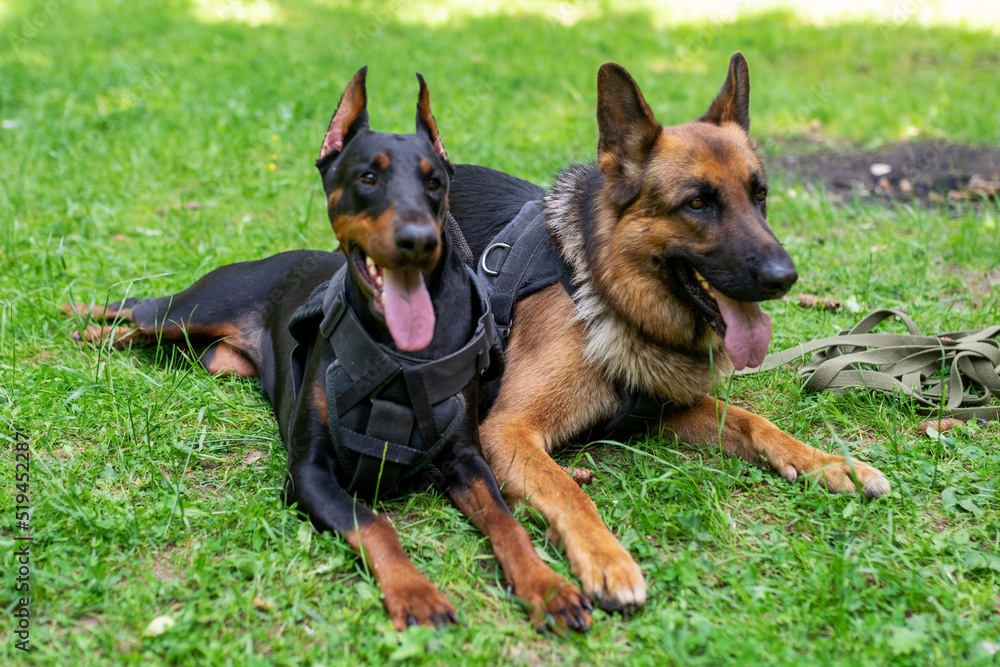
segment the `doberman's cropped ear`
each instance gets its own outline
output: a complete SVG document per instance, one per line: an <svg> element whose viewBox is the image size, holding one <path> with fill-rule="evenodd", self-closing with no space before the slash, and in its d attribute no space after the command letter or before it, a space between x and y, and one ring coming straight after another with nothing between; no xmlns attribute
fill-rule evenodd
<svg viewBox="0 0 1000 667"><path fill-rule="evenodd" d="M368 126L366 83L367 67L361 67L349 83L331 120L322 144L318 162L325 162L343 150L344 146L354 133Z"/></svg>
<svg viewBox="0 0 1000 667"><path fill-rule="evenodd" d="M607 181L612 187L611 196L612 202L622 209L638 196L641 187L643 166L655 142L662 130L633 78L623 67L614 63L606 63L599 68L597 86L597 118L599 131L598 152L598 164Z"/></svg>
<svg viewBox="0 0 1000 667"><path fill-rule="evenodd" d="M431 111L429 93L426 83L421 74L416 74L419 84L419 94L416 115L416 128L417 134L424 134L431 142L438 155L444 160L450 171L452 169L445 149L442 143L434 116Z"/></svg>
<svg viewBox="0 0 1000 667"><path fill-rule="evenodd" d="M731 58L727 77L720 92L706 113L697 120L720 125L729 122L735 122L749 134L750 124L749 104L750 100L750 81L748 63L741 52L735 52Z"/></svg>

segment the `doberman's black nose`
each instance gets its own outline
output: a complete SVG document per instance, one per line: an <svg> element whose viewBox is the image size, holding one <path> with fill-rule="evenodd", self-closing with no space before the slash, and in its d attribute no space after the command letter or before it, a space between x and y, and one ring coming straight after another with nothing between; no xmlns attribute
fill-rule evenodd
<svg viewBox="0 0 1000 667"><path fill-rule="evenodd" d="M404 225L395 232L394 239L397 248L405 260L416 263L426 261L437 250L440 240L437 232L432 226L425 224L409 223Z"/></svg>
<svg viewBox="0 0 1000 667"><path fill-rule="evenodd" d="M767 294L767 298L771 299L783 296L798 279L798 274L790 258L786 257L776 258L765 262L759 267L758 284L761 290Z"/></svg>

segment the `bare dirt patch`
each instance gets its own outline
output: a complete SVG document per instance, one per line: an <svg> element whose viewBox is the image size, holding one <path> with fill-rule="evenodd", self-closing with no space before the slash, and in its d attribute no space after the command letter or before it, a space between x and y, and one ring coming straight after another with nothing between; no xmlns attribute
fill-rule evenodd
<svg viewBox="0 0 1000 667"><path fill-rule="evenodd" d="M1000 203L1000 146L975 146L937 141L907 141L871 150L809 138L802 138L765 147L769 168L789 181L823 187L833 202L847 202L855 200L877 201L887 204L897 202L916 202L924 205Z"/></svg>

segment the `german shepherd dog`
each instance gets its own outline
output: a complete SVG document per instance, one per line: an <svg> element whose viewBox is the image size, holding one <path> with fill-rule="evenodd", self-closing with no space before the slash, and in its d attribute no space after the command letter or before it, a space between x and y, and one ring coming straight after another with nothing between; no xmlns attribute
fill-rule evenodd
<svg viewBox="0 0 1000 667"><path fill-rule="evenodd" d="M698 121L664 128L656 120L633 78L620 66L609 62L600 68L597 81L599 138L596 164L570 167L558 177L550 193L495 170L457 165L450 196L451 209L477 258L526 201L544 198L544 223L563 261L572 269L573 297L559 281L516 302L506 353L506 369L496 401L481 426L482 449L510 502L526 502L548 519L550 537L563 546L585 593L605 609L629 611L644 605L647 590L639 567L603 523L593 502L547 453L614 415L622 406L621 388L657 398L664 406L649 431L696 444L719 444L727 453L770 466L789 482L805 474L834 492L860 491L870 498L887 493L890 484L879 470L862 462L822 452L786 434L765 419L709 397L715 381L732 370L761 364L771 337L771 322L757 302L782 297L797 279L793 263L767 224L767 183L762 165L749 136L749 69L743 54L735 53L721 91Z"/></svg>
<svg viewBox="0 0 1000 667"><path fill-rule="evenodd" d="M454 606L409 561L391 525L357 500L387 491L430 460L445 477L454 504L487 536L514 594L523 600L534 626L585 631L591 626L591 602L541 560L524 528L513 517L479 448L477 404L492 320L475 278L456 253L446 222L450 166L431 111L428 91L420 74L415 135L381 133L369 130L365 67L351 79L331 120L317 161L326 193L329 219L342 252L300 250L217 268L177 295L115 302L106 307L66 306L67 313L85 314L99 323L77 334L76 339L122 347L130 343L191 347L208 372L260 378L261 389L273 406L289 457L284 499L308 517L316 529L339 533L362 557L380 584L386 608L398 630L414 624L441 626L458 622Z"/></svg>

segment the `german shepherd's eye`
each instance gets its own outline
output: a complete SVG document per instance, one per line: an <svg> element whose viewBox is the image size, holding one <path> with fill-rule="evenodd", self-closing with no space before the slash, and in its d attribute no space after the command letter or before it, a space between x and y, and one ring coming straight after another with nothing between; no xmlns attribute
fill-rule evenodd
<svg viewBox="0 0 1000 667"><path fill-rule="evenodd" d="M427 189L431 192L435 192L439 190L442 185L440 180L436 178L430 178L427 183Z"/></svg>
<svg viewBox="0 0 1000 667"><path fill-rule="evenodd" d="M766 189L762 188L756 192L755 198L758 203L762 203L766 201L767 193Z"/></svg>
<svg viewBox="0 0 1000 667"><path fill-rule="evenodd" d="M687 206L692 209L698 211L705 209L707 205L706 201L700 197L695 197L687 202Z"/></svg>
<svg viewBox="0 0 1000 667"><path fill-rule="evenodd" d="M362 174L359 178L360 182L366 185L373 185L377 182L377 178L375 174L371 171L367 171Z"/></svg>

